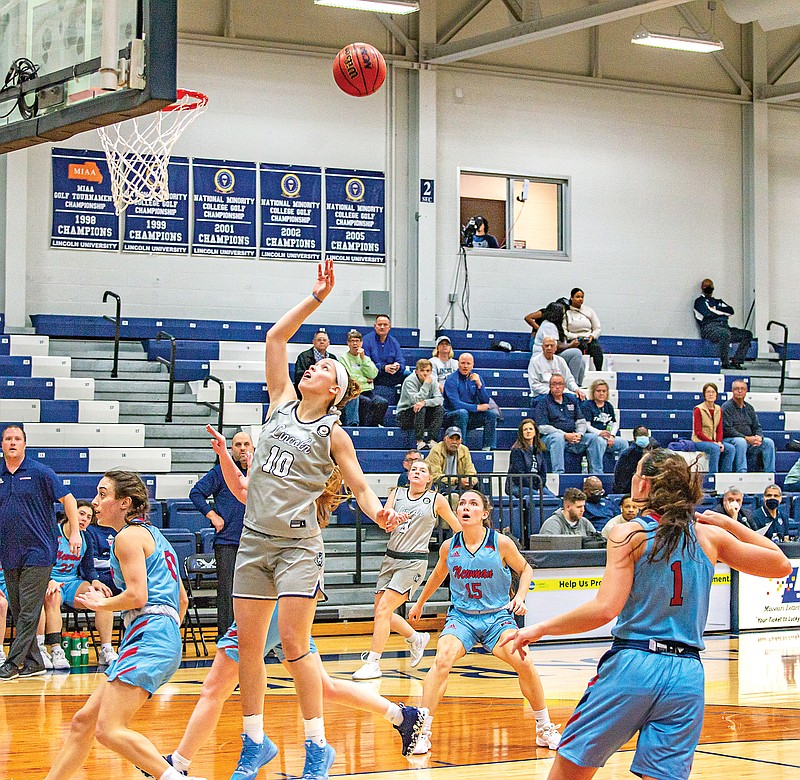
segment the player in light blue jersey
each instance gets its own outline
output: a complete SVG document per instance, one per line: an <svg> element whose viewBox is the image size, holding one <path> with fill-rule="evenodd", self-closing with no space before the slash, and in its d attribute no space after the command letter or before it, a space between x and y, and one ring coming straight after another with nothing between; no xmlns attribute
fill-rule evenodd
<svg viewBox="0 0 800 780"><path fill-rule="evenodd" d="M704 676L700 658L714 568L717 561L758 577L785 578L793 571L790 562L774 543L733 519L713 512L695 513L694 508L702 496L699 477L681 457L663 448L647 453L639 463L632 484L632 496L643 509L641 517L613 527L609 536L606 572L595 599L569 612L523 629L503 640L524 658L527 645L546 636L589 632L619 617L613 632L615 639L565 729L549 780L588 780L624 744L639 732L631 772L647 780L683 780L689 776L703 721L704 701Z"/></svg>
<svg viewBox="0 0 800 780"><path fill-rule="evenodd" d="M108 679L99 686L72 719L69 735L46 780L67 780L79 770L89 753L95 738L102 744L159 780L179 780L183 776L165 760L147 738L129 728L130 722L147 699L174 674L181 662L181 640L179 627L187 606L187 598L179 576L176 553L160 532L146 521L149 504L145 485L135 473L116 470L107 472L101 480L93 503L99 524L118 530L113 544L111 563L114 579L122 590L119 595L108 597L94 587L76 597L76 602L87 609L123 612L125 630L119 650L119 658L110 665L106 673Z"/></svg>
<svg viewBox="0 0 800 780"><path fill-rule="evenodd" d="M452 604L438 642L434 662L424 681L422 704L429 712L414 754L423 754L430 750L433 715L446 690L449 673L455 663L478 643L517 672L522 693L532 707L536 720L536 744L555 750L561 737L550 718L541 682L530 654L525 659L514 655L499 641L517 629L514 615L526 614L525 600L531 582L532 570L511 539L498 533L491 526L491 505L487 497L477 490L468 490L461 495L455 513L463 529L442 545L436 566L409 614L412 624L421 618L422 607L449 575ZM511 596L511 569L519 576L519 584L515 594Z"/></svg>

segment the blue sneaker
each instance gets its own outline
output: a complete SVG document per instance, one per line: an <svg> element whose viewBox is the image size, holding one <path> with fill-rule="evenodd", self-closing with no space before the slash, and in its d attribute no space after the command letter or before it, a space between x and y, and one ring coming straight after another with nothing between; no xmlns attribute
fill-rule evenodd
<svg viewBox="0 0 800 780"><path fill-rule="evenodd" d="M424 724L425 718L429 711L425 708L420 708L409 706L399 703L403 718L402 724L393 726L401 734L402 740L402 754L405 758L411 756L416 746Z"/></svg>
<svg viewBox="0 0 800 780"><path fill-rule="evenodd" d="M265 735L263 742L259 744L250 739L246 734L241 734L243 744L239 762L235 771L231 776L230 780L253 780L257 775L260 769L275 757L278 752L277 746Z"/></svg>
<svg viewBox="0 0 800 780"><path fill-rule="evenodd" d="M305 780L328 780L330 768L334 762L336 754L332 746L326 744L323 748L310 740L305 740L306 757L302 779Z"/></svg>

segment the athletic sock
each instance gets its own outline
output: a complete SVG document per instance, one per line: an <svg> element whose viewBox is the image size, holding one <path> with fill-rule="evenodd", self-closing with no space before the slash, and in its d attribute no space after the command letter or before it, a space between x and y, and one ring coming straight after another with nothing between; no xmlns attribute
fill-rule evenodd
<svg viewBox="0 0 800 780"><path fill-rule="evenodd" d="M430 733L432 730L433 715L427 715L424 720L423 727L423 732Z"/></svg>
<svg viewBox="0 0 800 780"><path fill-rule="evenodd" d="M109 641L108 643L104 643L101 645L101 649L104 649L113 650L112 644Z"/></svg>
<svg viewBox="0 0 800 780"><path fill-rule="evenodd" d="M535 717L537 726L542 728L550 724L551 722L547 706L541 710L534 710L533 713Z"/></svg>
<svg viewBox="0 0 800 780"><path fill-rule="evenodd" d="M61 641L61 636L60 632L53 632L45 634L44 639L44 644L49 646L53 646L60 645Z"/></svg>
<svg viewBox="0 0 800 780"><path fill-rule="evenodd" d="M372 651L370 651L367 658L367 662L378 661L379 661L381 657L381 653L376 653Z"/></svg>
<svg viewBox="0 0 800 780"><path fill-rule="evenodd" d="M264 739L264 722L263 713L259 713L251 716L243 716L243 730L246 736L254 742L258 744L262 743Z"/></svg>
<svg viewBox="0 0 800 780"><path fill-rule="evenodd" d="M46 635L42 634L41 635L37 634L36 637L37 645L42 648L45 644L45 636Z"/></svg>
<svg viewBox="0 0 800 780"><path fill-rule="evenodd" d="M414 631L414 632L411 636L406 638L405 641L410 644L411 644L417 640L419 636L419 632Z"/></svg>
<svg viewBox="0 0 800 780"><path fill-rule="evenodd" d="M403 720L402 710L401 710L400 706L392 702L389 702L384 718L394 725L398 726L402 724Z"/></svg>
<svg viewBox="0 0 800 780"><path fill-rule="evenodd" d="M185 758L179 754L176 749L171 755L172 764L178 771L188 772L191 764L191 760Z"/></svg>
<svg viewBox="0 0 800 780"><path fill-rule="evenodd" d="M311 741L320 747L324 747L326 743L323 717L316 717L318 718L304 719L303 721L305 736L306 739Z"/></svg>

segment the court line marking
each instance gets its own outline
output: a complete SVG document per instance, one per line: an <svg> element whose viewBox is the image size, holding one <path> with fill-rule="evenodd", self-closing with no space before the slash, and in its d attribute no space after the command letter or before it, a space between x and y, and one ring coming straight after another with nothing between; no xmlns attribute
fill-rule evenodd
<svg viewBox="0 0 800 780"><path fill-rule="evenodd" d="M800 769L800 764L792 764L750 757L738 755L733 755L706 750L697 749L694 753L712 756L732 759L789 768L796 768ZM714 743L717 744L750 744L759 741L755 740L748 741L740 741L733 743ZM785 743L785 740L780 741Z"/></svg>

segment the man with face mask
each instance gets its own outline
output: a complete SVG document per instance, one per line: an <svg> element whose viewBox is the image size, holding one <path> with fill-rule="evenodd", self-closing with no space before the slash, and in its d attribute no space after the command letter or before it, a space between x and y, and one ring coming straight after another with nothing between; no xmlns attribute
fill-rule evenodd
<svg viewBox="0 0 800 780"><path fill-rule="evenodd" d="M713 511L727 515L733 519L752 528L752 515L751 511L743 507L743 495L741 491L736 488L732 487L726 491Z"/></svg>
<svg viewBox="0 0 800 780"><path fill-rule="evenodd" d="M782 542L788 539L788 514L782 502L782 491L778 485L773 484L766 488L763 495L763 505L753 513L751 525L754 529L760 531L766 528L763 532L766 538L772 539L776 534Z"/></svg>
<svg viewBox="0 0 800 780"><path fill-rule="evenodd" d="M614 471L614 492L624 494L630 493L633 475L641 458L646 450L659 446L657 441L651 438L647 427L642 425L633 429L634 441L620 456Z"/></svg>
<svg viewBox="0 0 800 780"><path fill-rule="evenodd" d="M584 516L594 527L596 531L601 531L605 525L617 512L614 502L607 497L600 477L590 476L583 481L583 491L586 496Z"/></svg>
<svg viewBox="0 0 800 780"><path fill-rule="evenodd" d="M713 298L714 284L712 280L707 278L702 281L701 285L702 295L697 298L694 303L694 313L700 329L701 338L712 342L718 347L723 368L742 368L753 337L752 333L748 330L729 327L728 318L734 314L734 309L721 299ZM739 344L732 360L729 355L731 342Z"/></svg>

